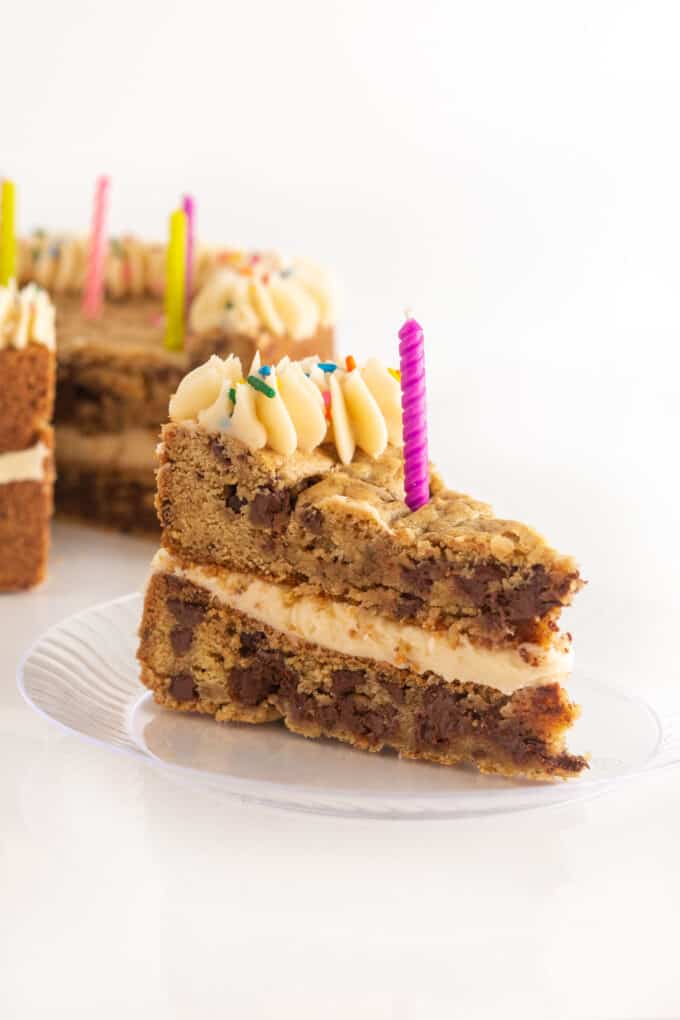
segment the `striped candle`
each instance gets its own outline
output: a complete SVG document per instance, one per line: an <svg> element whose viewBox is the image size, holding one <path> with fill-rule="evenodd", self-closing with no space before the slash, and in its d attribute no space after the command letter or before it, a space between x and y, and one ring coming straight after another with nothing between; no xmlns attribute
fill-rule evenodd
<svg viewBox="0 0 680 1020"><path fill-rule="evenodd" d="M97 318L101 311L104 287L104 273L107 244L106 225L110 179L106 176L100 176L97 180L96 184L87 261L85 285L83 297L83 314L89 318Z"/></svg>
<svg viewBox="0 0 680 1020"><path fill-rule="evenodd" d="M0 202L0 285L7 286L12 279L16 278L17 265L16 267L17 255L15 222L16 206L16 191L14 183L10 180L3 180L2 184Z"/></svg>
<svg viewBox="0 0 680 1020"><path fill-rule="evenodd" d="M412 512L429 502L429 470L426 409L424 338L423 330L415 319L409 317L399 331L400 375L402 398L402 421L404 448L404 477L405 501Z"/></svg>
<svg viewBox="0 0 680 1020"><path fill-rule="evenodd" d="M188 323L188 317L193 291L195 235L195 201L193 197L189 195L184 195L183 200L182 207L186 217L187 230L186 247L185 293L186 318Z"/></svg>
<svg viewBox="0 0 680 1020"><path fill-rule="evenodd" d="M182 208L171 213L169 227L169 241L167 251L165 299L165 347L170 350L182 350L184 341L186 270L187 216Z"/></svg>

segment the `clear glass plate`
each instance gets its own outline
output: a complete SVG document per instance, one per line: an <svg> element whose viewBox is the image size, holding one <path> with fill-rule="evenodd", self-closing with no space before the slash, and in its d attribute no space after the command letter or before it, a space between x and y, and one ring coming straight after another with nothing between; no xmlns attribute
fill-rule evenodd
<svg viewBox="0 0 680 1020"><path fill-rule="evenodd" d="M479 775L476 770L402 761L393 753L365 754L333 741L310 741L290 733L280 724L259 725L217 724L210 718L164 710L155 705L149 692L140 686L136 656L142 596L135 594L80 612L48 630L29 651L19 669L19 688L35 710L67 729L99 743L139 755L171 772L180 781L193 783L220 795L231 795L275 806L322 813L389 818L434 818L506 812L558 804L602 793L621 781L680 759L677 741L648 704L606 686L583 668L577 669L568 687L572 696L582 707L582 715L570 735L570 750L592 753L590 772L577 779L546 784Z"/></svg>

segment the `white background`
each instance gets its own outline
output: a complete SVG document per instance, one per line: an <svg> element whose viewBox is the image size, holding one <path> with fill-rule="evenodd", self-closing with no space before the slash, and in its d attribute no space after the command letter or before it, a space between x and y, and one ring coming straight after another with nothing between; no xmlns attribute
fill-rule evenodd
<svg viewBox="0 0 680 1020"><path fill-rule="evenodd" d="M603 618L603 637L585 653L627 686L678 686L678 664L672 644L680 553L678 531L680 183L678 9L675 3L308 2L6 4L2 20L0 169L19 184L21 228L86 229L95 174L112 174L112 228L162 238L170 209L185 189L198 198L200 236L222 243L277 247L314 257L335 270L344 290L340 338L343 353L375 350L391 360L404 305L412 305L427 332L433 454L453 484L539 526L561 547L578 555L590 584L571 620ZM75 608L140 586L151 547L133 542L123 553L87 532L77 557L61 532L55 550L56 577L41 594L2 601L0 805L8 824L0 845L9 911L0 913L8 1017L348 1016L418 1017L440 1012L468 1017L680 1017L680 982L675 951L680 900L678 774L589 805L537 815L416 827L309 819L183 797L154 772L52 732L17 700L13 677L16 658L43 626ZM616 600L640 607L635 626L613 638Z"/></svg>

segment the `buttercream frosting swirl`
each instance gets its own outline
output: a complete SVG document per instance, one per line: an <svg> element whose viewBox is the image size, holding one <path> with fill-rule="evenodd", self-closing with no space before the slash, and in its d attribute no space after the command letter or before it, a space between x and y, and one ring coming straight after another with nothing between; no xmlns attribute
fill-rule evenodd
<svg viewBox="0 0 680 1020"><path fill-rule="evenodd" d="M13 279L7 287L0 287L0 349L8 347L23 349L32 341L53 348L55 344L55 309L47 293L35 283L29 283L19 291Z"/></svg>
<svg viewBox="0 0 680 1020"><path fill-rule="evenodd" d="M241 441L252 450L268 448L284 456L290 456L297 450L308 453L325 443L333 444L342 463L350 463L359 448L375 459L381 455L389 442L396 446L402 443L400 388L397 374L372 357L361 369L348 358L345 368L334 363L321 363L317 357L292 362L287 356L276 365L262 365L258 352L245 377L238 357L231 355L223 360L215 355L184 377L170 401L169 412L172 421L193 421L211 434L225 433Z"/></svg>
<svg viewBox="0 0 680 1020"><path fill-rule="evenodd" d="M316 265L303 259L287 260L276 253L221 249L198 245L195 250L193 299L190 311L190 327L197 333L220 331L236 332L255 337L268 334L303 339L313 336L320 327L331 325L334 318L335 299L331 281ZM50 234L43 230L37 230L19 243L19 279L22 283L33 281L57 294L80 293L85 282L88 240L79 236ZM164 293L166 270L166 246L161 243L148 243L130 235L109 239L104 266L104 282L107 295L114 300L144 296L161 297Z"/></svg>
<svg viewBox="0 0 680 1020"><path fill-rule="evenodd" d="M278 253L261 253L234 253L233 257L222 261L196 296L191 308L190 325L193 331L200 334L215 330L241 333L256 337L261 334L291 337L294 341L313 337L318 330L334 323L335 301L331 281L318 267L304 260L284 260Z"/></svg>

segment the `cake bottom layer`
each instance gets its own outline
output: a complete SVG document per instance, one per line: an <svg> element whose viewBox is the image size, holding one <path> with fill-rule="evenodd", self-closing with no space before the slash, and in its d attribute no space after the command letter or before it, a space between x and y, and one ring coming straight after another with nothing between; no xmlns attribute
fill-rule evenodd
<svg viewBox="0 0 680 1020"><path fill-rule="evenodd" d="M36 450L42 454L41 477L27 477L4 481L0 486L0 591L14 591L27 589L41 583L46 577L50 532L49 526L53 507L52 433L50 427L43 427Z"/></svg>
<svg viewBox="0 0 680 1020"><path fill-rule="evenodd" d="M70 464L59 459L55 494L57 513L128 532L158 533L158 521L154 505L155 493L154 473L151 467L147 469L121 469L105 466L90 467L80 464Z"/></svg>
<svg viewBox="0 0 680 1020"><path fill-rule="evenodd" d="M169 708L207 713L219 721L231 720L255 723L282 720L290 730L308 737L332 737L372 752L391 747L406 758L422 759L448 765L467 761L484 772L543 779L574 776L588 766L585 758L567 753L563 734L579 713L558 683L518 689L510 696L481 683L446 682L432 672L422 675L384 663L340 653L289 636L211 598L206 590L169 574L157 573L151 578L146 596L139 653L143 683L153 691L156 702Z"/></svg>

